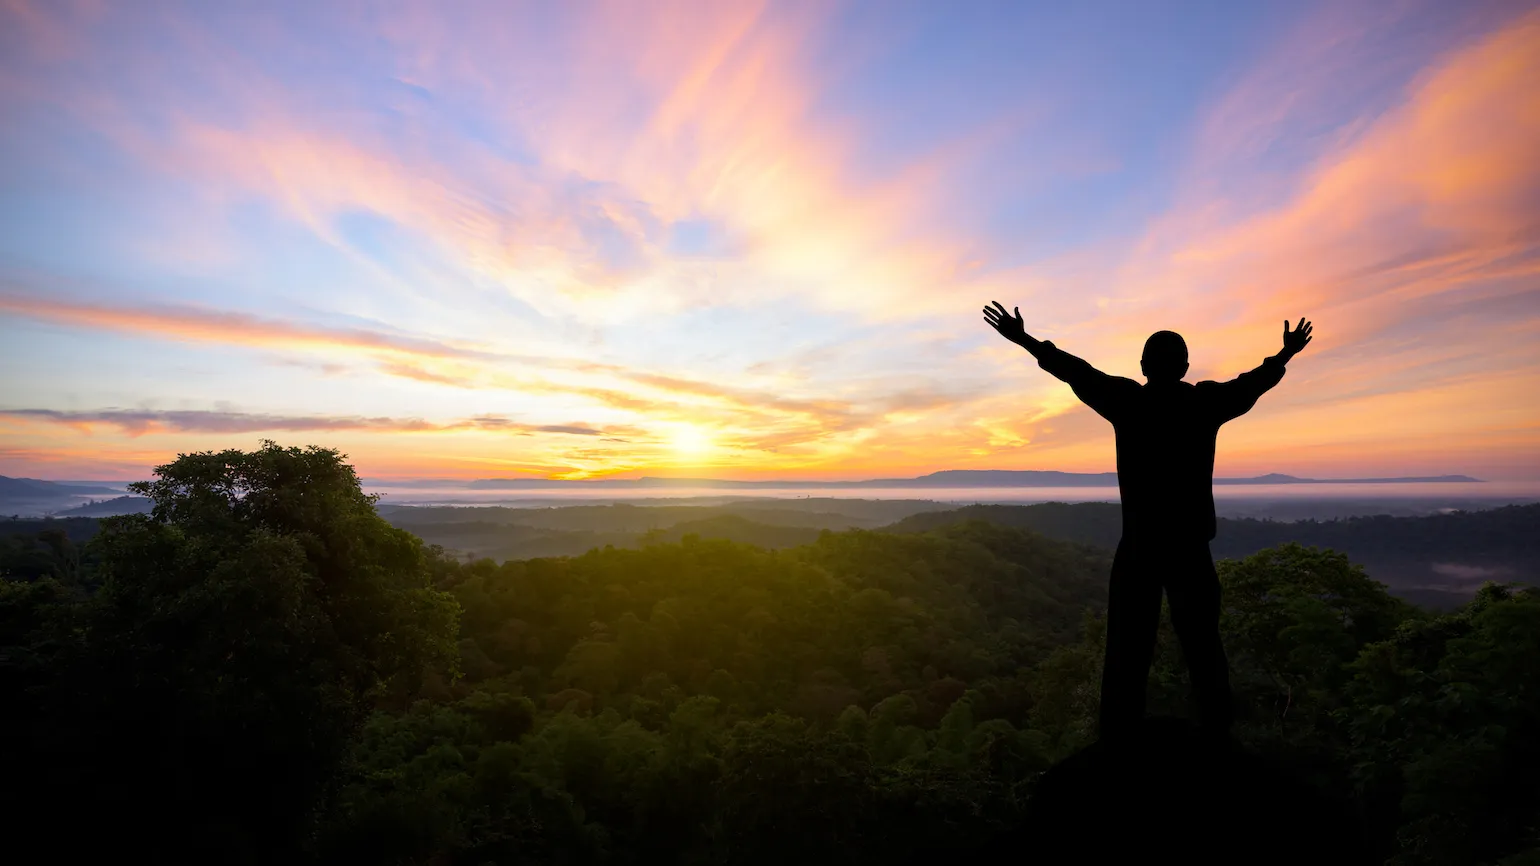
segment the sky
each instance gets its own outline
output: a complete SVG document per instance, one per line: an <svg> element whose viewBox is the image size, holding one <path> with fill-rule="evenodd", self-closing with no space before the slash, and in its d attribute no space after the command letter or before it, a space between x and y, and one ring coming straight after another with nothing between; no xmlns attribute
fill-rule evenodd
<svg viewBox="0 0 1540 866"><path fill-rule="evenodd" d="M1136 377L1143 338L1163 328L1186 335L1194 380L1232 378L1280 349L1283 319L1311 318L1317 335L1277 388L1220 434L1217 473L1347 477L1463 473L1490 479L1540 479L1540 4L1475 0L1347 2L539 2L131 3L0 0L0 474L55 479L138 480L179 453L278 443L335 447L373 478L676 476L764 479L899 477L955 468L1111 470L1112 430L981 319L986 301L1019 307L1029 331L1115 374Z"/></svg>

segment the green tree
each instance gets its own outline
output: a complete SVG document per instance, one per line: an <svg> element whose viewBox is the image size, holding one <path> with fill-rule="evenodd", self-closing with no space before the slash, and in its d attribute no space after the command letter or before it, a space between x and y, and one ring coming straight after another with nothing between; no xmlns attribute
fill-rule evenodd
<svg viewBox="0 0 1540 866"><path fill-rule="evenodd" d="M723 774L716 794L720 803L719 850L726 861L740 863L845 862L860 856L873 799L866 750L839 732L823 732L810 728L805 721L782 715L772 715L736 727L723 758Z"/></svg>
<svg viewBox="0 0 1540 866"><path fill-rule="evenodd" d="M1364 646L1388 637L1412 610L1341 553L1287 544L1238 560L1222 560L1218 566L1223 602L1221 629L1232 669L1232 681L1242 700L1266 709L1261 713L1286 734L1290 725L1309 731L1324 723L1349 675L1347 668Z"/></svg>
<svg viewBox="0 0 1540 866"><path fill-rule="evenodd" d="M451 669L458 607L450 597L431 588L421 542L379 518L352 469L333 450L284 448L267 441L257 452L192 453L156 470L156 480L132 486L153 503L152 513L107 519L97 540L100 588L56 639L49 675L26 695L41 717L37 770L52 793L37 800L51 810L68 801L70 814L93 814L94 831L67 837L67 845L99 844L164 861L265 862L292 859L307 844L318 809L336 784L349 741L377 699L414 689L425 667Z"/></svg>
<svg viewBox="0 0 1540 866"><path fill-rule="evenodd" d="M1352 681L1345 686L1345 706L1337 712L1348 728L1347 756L1370 809L1383 816L1381 845L1397 864L1486 863L1532 844L1540 822L1540 694L1540 594L1489 584L1466 607L1442 616L1407 620L1386 640L1367 646L1351 666Z"/></svg>

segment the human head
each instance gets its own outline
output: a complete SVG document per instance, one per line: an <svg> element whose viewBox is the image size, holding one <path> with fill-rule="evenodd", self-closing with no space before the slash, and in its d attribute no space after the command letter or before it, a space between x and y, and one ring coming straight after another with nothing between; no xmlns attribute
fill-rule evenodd
<svg viewBox="0 0 1540 866"><path fill-rule="evenodd" d="M1186 344L1182 336L1168 329L1152 334L1145 343L1141 363L1141 369L1149 381L1179 381L1188 371L1188 352Z"/></svg>

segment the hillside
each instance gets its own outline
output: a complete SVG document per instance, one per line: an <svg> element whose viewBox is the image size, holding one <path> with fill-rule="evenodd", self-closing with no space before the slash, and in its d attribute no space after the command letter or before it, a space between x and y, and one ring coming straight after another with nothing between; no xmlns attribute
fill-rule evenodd
<svg viewBox="0 0 1540 866"><path fill-rule="evenodd" d="M519 524L566 530L621 531L643 531L670 526L675 522L718 514L739 514L757 522L769 524L816 526L822 528L876 528L920 512L952 510L955 505L929 500L871 499L824 497L779 498L747 497L729 501L686 498L600 504L550 504L538 507L455 505L396 505L386 499L377 504L377 510L389 520L414 524L457 522L469 520Z"/></svg>
<svg viewBox="0 0 1540 866"><path fill-rule="evenodd" d="M89 517L107 517L125 514L140 514L150 512L151 502L142 496L116 496L115 497L83 504L53 512L51 516L58 518Z"/></svg>
<svg viewBox="0 0 1540 866"><path fill-rule="evenodd" d="M461 558L489 558L496 561L579 555L598 548L638 549L650 543L677 542L688 535L739 542L773 550L814 543L824 531L879 528L890 533L919 533L974 520L1000 526L1029 530L1055 539L1113 550L1121 530L1118 506L1106 503L1011 505L978 505L942 510L935 503L829 499L818 502L806 500L754 500L724 505L585 505L547 508L379 506L378 511L392 523ZM1405 599L1442 609L1467 599L1485 580L1540 584L1540 504L1420 516L1375 516L1291 521L1221 518L1212 549L1216 558L1237 558L1288 542L1342 551ZM78 543L95 531L95 521L82 515L119 513L147 508L145 500L124 498L63 512L78 516L47 521L0 521L0 534L33 534L48 526L64 529Z"/></svg>
<svg viewBox="0 0 1540 866"><path fill-rule="evenodd" d="M1121 513L1118 504L1099 503L1046 503L1030 505L973 505L951 510L912 515L885 527L886 531L904 533L923 532L972 520L978 520L996 525L1028 529L1052 537L1111 549L1116 547L1121 530Z"/></svg>
<svg viewBox="0 0 1540 866"><path fill-rule="evenodd" d="M380 513L393 524L458 554L500 560L575 555L606 546L636 548L648 538L677 541L690 531L708 538L724 538L773 549L799 545L817 538L820 531L880 527L917 512L947 508L941 503L916 500L805 499L756 499L719 505L635 504L579 505L541 508L423 506L379 506Z"/></svg>
<svg viewBox="0 0 1540 866"><path fill-rule="evenodd" d="M1216 558L1240 558L1288 542L1343 552L1401 597L1434 607L1447 607L1467 599L1487 580L1540 584L1540 503L1416 517L1376 515L1327 520L1280 521L1221 518L1211 548ZM1118 505L1103 503L1049 503L1029 506L979 505L948 511L913 515L886 528L894 532L921 532L973 520L1036 531L1048 536L1110 549L1115 547L1122 527Z"/></svg>

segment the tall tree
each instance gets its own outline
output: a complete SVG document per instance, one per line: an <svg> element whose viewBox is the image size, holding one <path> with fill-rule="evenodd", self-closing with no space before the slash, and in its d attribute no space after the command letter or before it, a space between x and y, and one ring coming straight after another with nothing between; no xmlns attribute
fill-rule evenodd
<svg viewBox="0 0 1540 866"><path fill-rule="evenodd" d="M63 837L66 844L142 852L159 861L270 862L290 859L303 849L315 815L336 781L349 741L378 697L412 688L426 666L452 665L458 606L431 586L421 541L381 520L350 466L334 450L283 448L266 441L258 451L184 454L132 489L152 501L152 513L107 519L98 540L100 587L65 633L53 635L50 676L36 681L24 698L36 720L36 772L48 796L30 799L23 812L70 803L69 815L92 815L95 832Z"/></svg>

